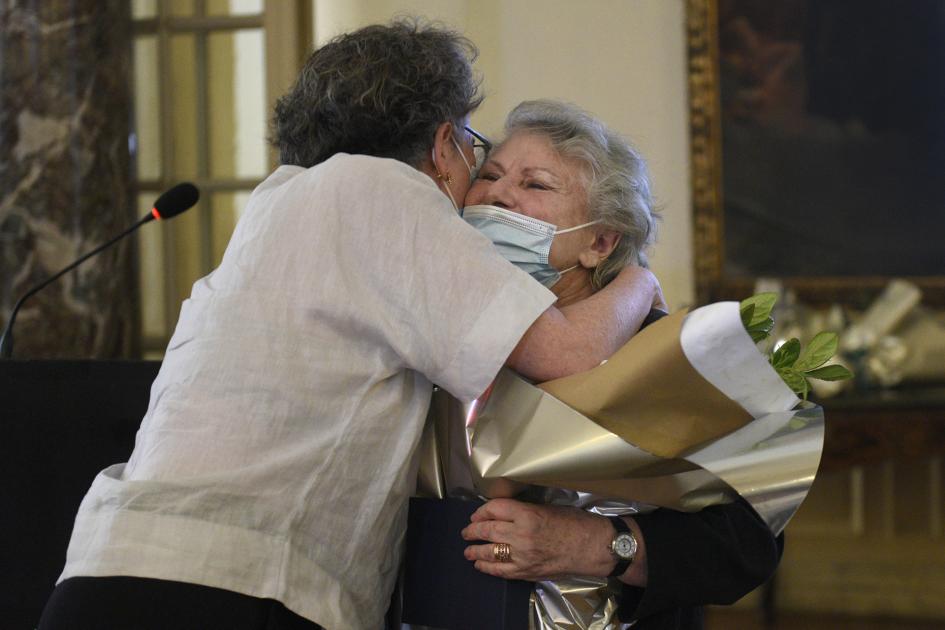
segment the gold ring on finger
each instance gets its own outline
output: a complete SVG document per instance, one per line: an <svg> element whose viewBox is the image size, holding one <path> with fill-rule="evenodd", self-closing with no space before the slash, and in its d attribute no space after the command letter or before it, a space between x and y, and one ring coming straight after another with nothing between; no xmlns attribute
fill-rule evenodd
<svg viewBox="0 0 945 630"><path fill-rule="evenodd" d="M494 543L492 549L494 560L497 562L511 562L512 557L511 554L511 546L507 543Z"/></svg>

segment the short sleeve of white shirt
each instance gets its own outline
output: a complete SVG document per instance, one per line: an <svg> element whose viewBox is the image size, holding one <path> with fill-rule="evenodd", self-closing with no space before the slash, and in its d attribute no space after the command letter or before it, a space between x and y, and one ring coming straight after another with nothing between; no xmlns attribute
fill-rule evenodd
<svg viewBox="0 0 945 630"><path fill-rule="evenodd" d="M312 260L286 260L286 274L299 279L297 299L306 294L317 311L319 299L350 300L350 325L362 326L364 335L380 335L401 358L405 366L419 372L460 399L472 399L483 392L529 326L556 299L550 291L499 256L490 242L460 218L446 197L426 174L394 160L341 154L316 168L298 174L272 192L283 197L265 205L273 207L311 208L296 221L279 222L301 232L311 245ZM249 254L252 248L230 248Z"/></svg>

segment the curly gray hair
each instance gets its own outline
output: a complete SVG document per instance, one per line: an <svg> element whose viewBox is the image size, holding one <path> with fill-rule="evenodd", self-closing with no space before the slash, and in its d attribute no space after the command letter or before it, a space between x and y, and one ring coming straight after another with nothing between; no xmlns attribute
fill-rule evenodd
<svg viewBox="0 0 945 630"><path fill-rule="evenodd" d="M311 54L292 89L277 102L272 123L272 142L280 150L280 162L308 168L340 152L393 158L417 167L428 154L438 125L448 121L460 129L466 116L483 101L471 65L479 53L472 42L454 31L413 18L404 18L385 25L373 25L337 37Z"/></svg>
<svg viewBox="0 0 945 630"><path fill-rule="evenodd" d="M599 289L609 282L628 264L648 265L645 249L655 241L658 214L651 196L649 176L645 162L638 152L623 138L587 112L574 105L554 100L524 101L509 113L505 125L506 138L521 131L546 136L560 156L578 161L584 168L582 174L588 198L588 217L590 221L600 220L602 226L621 234L617 247L595 270L591 280L595 289Z"/></svg>

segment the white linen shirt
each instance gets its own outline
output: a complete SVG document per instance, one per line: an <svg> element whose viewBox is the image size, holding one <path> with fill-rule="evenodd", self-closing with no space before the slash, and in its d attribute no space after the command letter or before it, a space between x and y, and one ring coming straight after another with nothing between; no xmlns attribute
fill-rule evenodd
<svg viewBox="0 0 945 630"><path fill-rule="evenodd" d="M400 564L407 500L415 484L415 452L435 382L460 399L473 399L486 388L529 325L555 300L552 293L500 257L486 238L464 222L429 177L395 160L340 154L311 169L283 165L253 192L218 269L195 284L168 347L128 464L114 465L99 473L79 509L61 580L75 576L129 575L201 584L280 601L291 610L327 628L380 628Z"/></svg>

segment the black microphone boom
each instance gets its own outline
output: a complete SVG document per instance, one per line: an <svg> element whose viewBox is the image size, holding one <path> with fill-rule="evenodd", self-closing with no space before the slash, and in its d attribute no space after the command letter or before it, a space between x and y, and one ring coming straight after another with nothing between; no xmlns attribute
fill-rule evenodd
<svg viewBox="0 0 945 630"><path fill-rule="evenodd" d="M48 278L28 291L15 304L0 340L0 359L6 359L11 358L13 350L13 338L12 329L18 312L23 303L30 297L66 273L75 268L83 262L117 242L149 221L167 219L171 218L185 211L197 203L199 196L199 190L193 184L185 182L178 184L161 194L155 202L151 211L130 227L105 243L84 255L54 275Z"/></svg>

